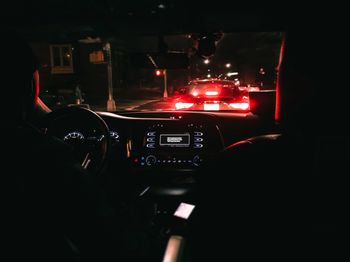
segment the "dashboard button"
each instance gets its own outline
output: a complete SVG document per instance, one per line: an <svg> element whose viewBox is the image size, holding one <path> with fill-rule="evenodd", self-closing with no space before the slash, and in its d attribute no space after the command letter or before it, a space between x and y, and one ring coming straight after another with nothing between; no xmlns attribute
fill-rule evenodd
<svg viewBox="0 0 350 262"><path fill-rule="evenodd" d="M147 136L155 136L156 134L156 132L154 131L150 132L149 133L148 131Z"/></svg>
<svg viewBox="0 0 350 262"><path fill-rule="evenodd" d="M203 136L203 132L201 132L195 131L194 134L194 136Z"/></svg>
<svg viewBox="0 0 350 262"><path fill-rule="evenodd" d="M202 142L203 140L203 138L199 137L194 137L194 142Z"/></svg>
<svg viewBox="0 0 350 262"><path fill-rule="evenodd" d="M192 147L197 148L202 148L203 146L203 144L198 143L194 143L194 146Z"/></svg>
<svg viewBox="0 0 350 262"><path fill-rule="evenodd" d="M147 142L155 142L155 137L149 137L148 139L147 137Z"/></svg>
<svg viewBox="0 0 350 262"><path fill-rule="evenodd" d="M149 148L155 148L155 143L150 143L146 144L146 147Z"/></svg>

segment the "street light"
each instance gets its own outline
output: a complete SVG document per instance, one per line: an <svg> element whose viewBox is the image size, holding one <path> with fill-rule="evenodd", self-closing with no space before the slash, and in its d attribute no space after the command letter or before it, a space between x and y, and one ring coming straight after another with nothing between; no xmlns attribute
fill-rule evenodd
<svg viewBox="0 0 350 262"><path fill-rule="evenodd" d="M113 95L113 86L112 71L113 73L112 66L112 60L111 47L109 42L106 42L104 48L106 52L107 63L107 67L108 85L108 94L107 107L107 111L112 111L112 112L116 111L116 104Z"/></svg>
<svg viewBox="0 0 350 262"><path fill-rule="evenodd" d="M226 68L230 68L231 66L231 64L230 63L226 63L225 67L226 65Z"/></svg>
<svg viewBox="0 0 350 262"><path fill-rule="evenodd" d="M167 84L167 70L165 69L163 70L164 80L164 86L163 97L166 98L168 97Z"/></svg>
<svg viewBox="0 0 350 262"><path fill-rule="evenodd" d="M238 75L238 72L228 72L227 75L228 77Z"/></svg>
<svg viewBox="0 0 350 262"><path fill-rule="evenodd" d="M204 62L204 64L209 64L210 62L210 60L209 59L205 59Z"/></svg>

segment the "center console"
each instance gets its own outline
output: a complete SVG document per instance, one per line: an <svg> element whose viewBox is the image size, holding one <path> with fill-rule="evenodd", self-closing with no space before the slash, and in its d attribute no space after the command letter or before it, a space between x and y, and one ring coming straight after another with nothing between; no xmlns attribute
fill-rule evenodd
<svg viewBox="0 0 350 262"><path fill-rule="evenodd" d="M141 168L150 168L155 167L159 168L182 169L194 169L202 165L207 157L221 148L222 144L217 133L218 131L214 128L197 123L182 123L169 121L165 121L151 124L143 129L141 136L137 135L137 138L133 139L133 153L131 160L133 166ZM136 130L133 132L139 134L142 130Z"/></svg>

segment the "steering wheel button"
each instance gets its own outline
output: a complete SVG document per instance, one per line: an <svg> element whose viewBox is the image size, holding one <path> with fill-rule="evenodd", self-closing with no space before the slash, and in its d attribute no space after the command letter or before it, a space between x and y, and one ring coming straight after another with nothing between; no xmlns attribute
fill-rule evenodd
<svg viewBox="0 0 350 262"><path fill-rule="evenodd" d="M146 147L149 148L155 148L155 143L150 143L146 144Z"/></svg>
<svg viewBox="0 0 350 262"><path fill-rule="evenodd" d="M148 131L147 136L155 136L156 134L156 132L154 131L150 132L149 133Z"/></svg>

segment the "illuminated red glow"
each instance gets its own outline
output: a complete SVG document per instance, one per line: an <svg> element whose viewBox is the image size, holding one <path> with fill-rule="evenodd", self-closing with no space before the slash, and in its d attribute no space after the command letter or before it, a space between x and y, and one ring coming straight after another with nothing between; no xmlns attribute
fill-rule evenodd
<svg viewBox="0 0 350 262"><path fill-rule="evenodd" d="M229 104L233 109L238 110L248 110L249 108L249 103L247 102L243 102L241 103L231 103Z"/></svg>
<svg viewBox="0 0 350 262"><path fill-rule="evenodd" d="M281 119L281 77L281 67L283 66L283 62L285 50L285 39L283 36L281 47L280 46L279 62L277 67L279 72L277 77L276 92L275 114L275 119L278 123Z"/></svg>
<svg viewBox="0 0 350 262"><path fill-rule="evenodd" d="M182 109L187 109L193 106L194 104L194 103L178 102L175 104L175 107L177 110Z"/></svg>
<svg viewBox="0 0 350 262"><path fill-rule="evenodd" d="M39 96L40 85L39 82L39 72L37 69L33 74L33 78L35 87L34 92L35 92L34 97L34 101L36 104Z"/></svg>
<svg viewBox="0 0 350 262"><path fill-rule="evenodd" d="M161 70L156 70L156 73L155 71L156 76L161 76L162 73Z"/></svg>
<svg viewBox="0 0 350 262"><path fill-rule="evenodd" d="M207 96L215 96L219 94L219 92L217 91L206 91L205 94Z"/></svg>
<svg viewBox="0 0 350 262"><path fill-rule="evenodd" d="M196 97L197 95L198 97L198 93L199 92L196 91L192 92L192 95Z"/></svg>

